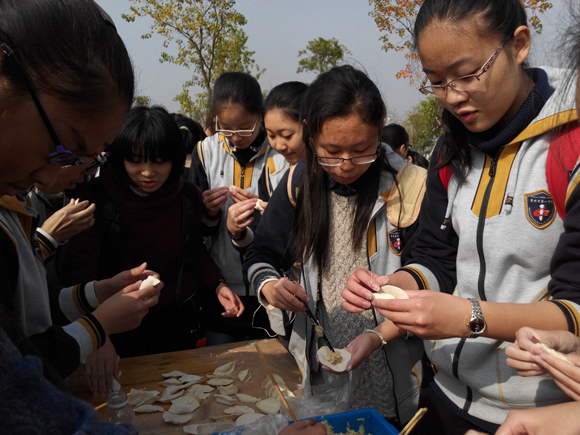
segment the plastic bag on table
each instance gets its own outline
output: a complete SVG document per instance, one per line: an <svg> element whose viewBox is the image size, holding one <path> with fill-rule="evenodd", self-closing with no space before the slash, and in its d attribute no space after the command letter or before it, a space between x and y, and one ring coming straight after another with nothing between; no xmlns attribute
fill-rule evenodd
<svg viewBox="0 0 580 435"><path fill-rule="evenodd" d="M332 380L328 383L321 385L312 386L303 390L300 397L286 397L288 404L298 420L317 416L321 416L349 411L349 402L352 395L354 382L353 377L355 376L352 371L345 375L331 375ZM280 410L289 420L293 420L283 405Z"/></svg>
<svg viewBox="0 0 580 435"><path fill-rule="evenodd" d="M284 415L276 414L270 414L251 423L232 430L218 433L221 435L276 435L285 427L289 424L288 420Z"/></svg>

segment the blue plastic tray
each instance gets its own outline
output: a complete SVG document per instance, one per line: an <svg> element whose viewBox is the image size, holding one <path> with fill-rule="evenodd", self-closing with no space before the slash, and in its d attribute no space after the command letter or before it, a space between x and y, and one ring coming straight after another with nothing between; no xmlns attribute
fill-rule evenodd
<svg viewBox="0 0 580 435"><path fill-rule="evenodd" d="M347 422L350 423L350 428L355 431L357 431L361 423L358 419L364 419L364 425L366 434L379 435L396 435L400 433L389 423L373 408L365 408L356 410L319 417L315 417L317 421L326 420L333 428L336 433L346 433Z"/></svg>

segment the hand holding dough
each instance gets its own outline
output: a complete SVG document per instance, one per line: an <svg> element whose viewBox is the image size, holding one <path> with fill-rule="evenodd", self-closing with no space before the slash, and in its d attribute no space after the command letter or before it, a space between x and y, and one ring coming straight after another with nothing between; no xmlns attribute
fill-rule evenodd
<svg viewBox="0 0 580 435"><path fill-rule="evenodd" d="M332 354L332 352L328 346L323 346L317 351L317 355L320 363L331 368L336 372L344 372L351 358L351 354L345 349L335 349L337 354L338 352L342 358L340 362L333 364L328 357L329 353Z"/></svg>
<svg viewBox="0 0 580 435"><path fill-rule="evenodd" d="M372 299L410 299L406 292L398 287L390 285L385 285L380 288L377 292L372 294Z"/></svg>
<svg viewBox="0 0 580 435"><path fill-rule="evenodd" d="M160 280L150 275L143 281L142 282L139 288L140 290L146 287L152 286L154 287L161 282Z"/></svg>

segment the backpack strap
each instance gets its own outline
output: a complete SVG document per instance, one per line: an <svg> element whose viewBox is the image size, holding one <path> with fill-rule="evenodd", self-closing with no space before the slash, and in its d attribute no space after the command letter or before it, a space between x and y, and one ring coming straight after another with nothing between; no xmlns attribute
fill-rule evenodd
<svg viewBox="0 0 580 435"><path fill-rule="evenodd" d="M423 197L425 192L425 182L427 175L427 170L419 166L407 162L402 167L396 177L397 182L391 187L389 198L387 202L387 216L391 224L400 228L406 228L412 225L416 220L419 214Z"/></svg>
<svg viewBox="0 0 580 435"><path fill-rule="evenodd" d="M553 198L558 213L563 220L567 214L565 210L568 188L572 174L578 162L580 154L580 127L575 123L573 124L568 124L556 135L552 139L550 143L546 164L546 177L549 190Z"/></svg>
<svg viewBox="0 0 580 435"><path fill-rule="evenodd" d="M293 206L297 206L296 205L297 198L300 186L306 166L305 160L301 160L297 165L291 166L288 171L287 190L289 199Z"/></svg>

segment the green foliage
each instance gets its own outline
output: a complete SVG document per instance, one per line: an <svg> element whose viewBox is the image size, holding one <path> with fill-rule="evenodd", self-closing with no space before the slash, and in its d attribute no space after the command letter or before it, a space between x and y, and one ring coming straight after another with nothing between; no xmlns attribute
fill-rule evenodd
<svg viewBox="0 0 580 435"><path fill-rule="evenodd" d="M151 17L153 22L148 33L141 36L146 40L157 34L164 38L163 44L166 49L173 45L175 55L165 51L160 54L160 62L169 62L189 68L193 70L192 78L183 84L183 91L173 99L180 102L180 112L205 124L211 104L211 86L220 74L231 71L243 71L251 74L253 69L257 79L265 70L260 68L253 59L254 52L247 49L246 44L248 38L242 28L247 22L245 17L234 9L235 0L132 0L135 6L131 6L131 14L123 14L122 17L129 22L135 21L136 17ZM193 86L200 86L203 90L193 101L188 89Z"/></svg>
<svg viewBox="0 0 580 435"><path fill-rule="evenodd" d="M343 45L338 43L338 40L334 38L328 40L321 37L317 39L309 41L305 50L298 51L298 57L306 56L299 60L299 66L296 72L312 71L318 74L326 71L335 66L343 59L345 54L353 54Z"/></svg>
<svg viewBox="0 0 580 435"><path fill-rule="evenodd" d="M402 124L408 132L410 142L416 151L423 152L430 152L434 146L438 137L442 134L441 113L440 106L435 97L428 97L415 106L408 112L406 120Z"/></svg>
<svg viewBox="0 0 580 435"><path fill-rule="evenodd" d="M419 61L417 55L413 52L412 41L414 24L418 11L425 0L368 0L373 9L369 14L374 20L382 35L379 39L383 42L382 49L386 51L404 52L407 63L404 69L396 73L396 77L408 79L412 86L421 76L416 67ZM544 0L521 0L528 13L529 22L532 28L539 34L543 30L538 14L542 14L552 7L551 2Z"/></svg>
<svg viewBox="0 0 580 435"><path fill-rule="evenodd" d="M151 98L147 96L143 96L139 95L140 96L135 96L133 102L133 106L142 106L149 107L151 103Z"/></svg>

